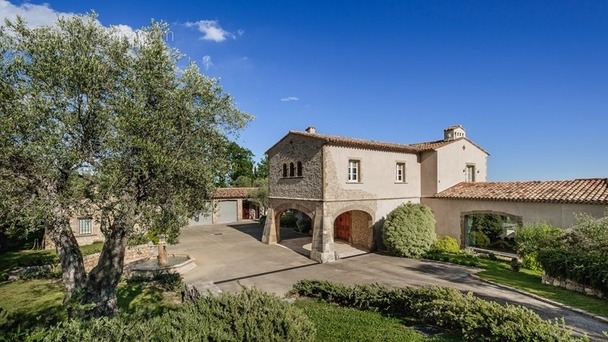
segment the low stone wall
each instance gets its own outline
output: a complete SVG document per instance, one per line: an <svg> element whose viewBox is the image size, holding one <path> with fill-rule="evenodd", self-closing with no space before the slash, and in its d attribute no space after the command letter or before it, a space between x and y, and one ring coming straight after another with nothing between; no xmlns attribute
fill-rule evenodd
<svg viewBox="0 0 608 342"><path fill-rule="evenodd" d="M149 245L145 244L147 245L128 246L125 252L125 264L142 259L150 257L155 255L155 251L158 247L154 245ZM96 253L84 257L84 264L86 272L89 272L97 265L100 253Z"/></svg>
<svg viewBox="0 0 608 342"><path fill-rule="evenodd" d="M602 298L608 298L607 294L595 289L567 279L554 278L545 274L542 277L542 283L545 284L561 287L574 291L584 293L588 295L597 297Z"/></svg>

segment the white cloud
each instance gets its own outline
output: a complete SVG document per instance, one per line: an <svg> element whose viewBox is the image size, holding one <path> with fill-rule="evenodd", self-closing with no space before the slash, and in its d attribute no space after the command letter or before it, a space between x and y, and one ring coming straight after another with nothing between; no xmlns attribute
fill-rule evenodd
<svg viewBox="0 0 608 342"><path fill-rule="evenodd" d="M58 17L63 16L69 17L75 15L72 13L58 12L50 8L48 4L44 4L38 5L27 3L17 6L5 0L0 0L0 23L4 24L4 19L15 20L16 16L21 16L25 21L28 27L33 28L43 26L53 25L57 21Z"/></svg>
<svg viewBox="0 0 608 342"><path fill-rule="evenodd" d="M5 0L0 0L0 24L4 24L4 19L15 20L17 16L22 17L29 28L35 28L43 26L53 26L60 17L72 17L76 15L75 13L67 12L59 12L54 10L46 3L39 5L27 3L17 6ZM110 29L114 30L115 34L121 36L125 36L132 40L137 36L139 31L127 25L110 25ZM100 26L102 24L97 21Z"/></svg>
<svg viewBox="0 0 608 342"><path fill-rule="evenodd" d="M298 97L290 96L289 97L281 98L281 101L284 102L299 101L299 98Z"/></svg>
<svg viewBox="0 0 608 342"><path fill-rule="evenodd" d="M188 27L196 27L203 35L201 39L206 40L217 42L221 42L229 38L236 39L236 37L233 33L226 31L220 27L218 22L215 20L202 20L195 22L187 22L185 25ZM238 32L239 36L245 32L240 29Z"/></svg>
<svg viewBox="0 0 608 342"><path fill-rule="evenodd" d="M204 55L202 59L205 70L208 70L212 65L213 67L212 59L211 61L211 56L207 55Z"/></svg>

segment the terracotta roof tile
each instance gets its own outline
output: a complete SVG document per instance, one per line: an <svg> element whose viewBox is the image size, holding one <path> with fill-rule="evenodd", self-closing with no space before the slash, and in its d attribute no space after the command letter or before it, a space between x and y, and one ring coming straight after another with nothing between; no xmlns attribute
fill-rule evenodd
<svg viewBox="0 0 608 342"><path fill-rule="evenodd" d="M257 188L250 187L246 187L248 188L220 188L216 189L216 192L214 196L215 199L239 198L247 198L250 192Z"/></svg>
<svg viewBox="0 0 608 342"><path fill-rule="evenodd" d="M608 178L601 179L584 179L553 181L496 182L466 182L460 183L437 194L433 197L438 198L501 201L532 202L561 203L592 204L599 204L608 205Z"/></svg>
<svg viewBox="0 0 608 342"><path fill-rule="evenodd" d="M419 150L411 145L394 143L370 140L353 138L346 137L304 132L298 131L291 131L289 133L310 137L322 140L331 145L365 148L378 150L399 152L414 153L420 152Z"/></svg>

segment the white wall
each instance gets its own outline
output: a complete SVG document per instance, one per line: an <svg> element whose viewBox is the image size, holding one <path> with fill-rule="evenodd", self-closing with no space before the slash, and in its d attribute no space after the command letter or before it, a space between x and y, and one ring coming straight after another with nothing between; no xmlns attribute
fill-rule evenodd
<svg viewBox="0 0 608 342"><path fill-rule="evenodd" d="M474 164L476 169L475 182L485 182L487 179L487 154L468 141L463 139L437 149L437 193L466 180L464 171L468 164Z"/></svg>

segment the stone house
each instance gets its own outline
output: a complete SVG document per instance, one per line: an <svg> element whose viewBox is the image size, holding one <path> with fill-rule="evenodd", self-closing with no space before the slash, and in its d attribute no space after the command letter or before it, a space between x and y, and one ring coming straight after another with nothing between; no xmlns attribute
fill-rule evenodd
<svg viewBox="0 0 608 342"><path fill-rule="evenodd" d="M442 140L412 144L398 144L320 134L312 126L304 131L291 131L268 150L269 166L269 206L262 239L263 243L272 244L280 242L280 216L287 210L294 209L306 214L312 221L312 240L310 258L320 262L329 262L338 258L334 248L334 240L342 240L360 249L371 250L382 248L381 229L386 215L402 203L422 203L429 206L435 214L437 234L451 236L457 239L463 247L468 246L467 238L471 215L481 213L499 214L519 224L542 220L561 227L568 227L574 223L577 213L586 213L598 218L608 211L608 179L592 179L568 181L524 182L487 182L487 160L489 153L466 137L466 131L460 125L445 128Z"/></svg>
<svg viewBox="0 0 608 342"><path fill-rule="evenodd" d="M312 243L310 257L319 262L335 261L334 239L343 240L358 248L368 250L376 249L380 241L380 229L387 214L400 204L408 202L419 203L424 196L431 196L461 182L485 182L487 173L487 152L466 137L466 132L462 126L452 126L444 130L444 138L440 140L409 145L350 138L320 134L311 126L305 131L291 131L267 151L269 162L269 207L262 240L270 244L280 242L279 217L287 210L296 209L309 216L312 222Z"/></svg>

